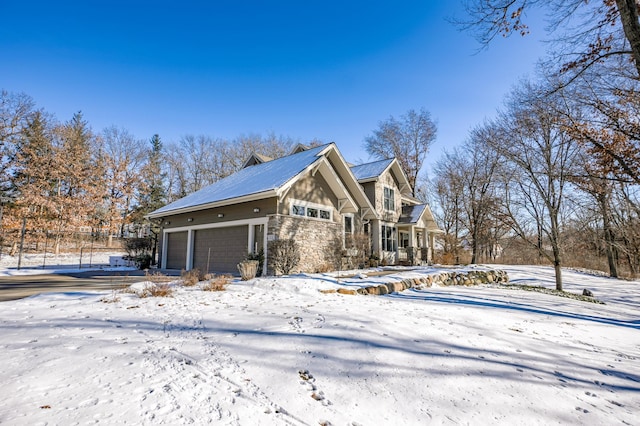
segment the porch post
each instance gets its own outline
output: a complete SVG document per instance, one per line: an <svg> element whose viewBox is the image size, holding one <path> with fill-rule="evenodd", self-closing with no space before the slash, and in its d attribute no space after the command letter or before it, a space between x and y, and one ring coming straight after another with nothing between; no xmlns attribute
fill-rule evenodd
<svg viewBox="0 0 640 426"><path fill-rule="evenodd" d="M433 258L434 254L433 250L434 246L434 233L428 233L429 244L428 253L428 262L433 262Z"/></svg>
<svg viewBox="0 0 640 426"><path fill-rule="evenodd" d="M187 243L186 264L186 270L191 270L193 267L193 250L194 246L193 241L193 231L192 229L188 229L187 234Z"/></svg>

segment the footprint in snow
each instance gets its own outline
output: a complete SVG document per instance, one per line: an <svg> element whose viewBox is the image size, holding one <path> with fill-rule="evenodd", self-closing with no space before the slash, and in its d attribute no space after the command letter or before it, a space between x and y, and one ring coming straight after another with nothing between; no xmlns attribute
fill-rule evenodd
<svg viewBox="0 0 640 426"><path fill-rule="evenodd" d="M331 403L324 395L324 391L318 390L315 384L315 379L311 373L307 370L299 370L298 373L301 380L300 384L305 386L305 389L311 392L310 396L315 400L321 402L325 406L331 405Z"/></svg>
<svg viewBox="0 0 640 426"><path fill-rule="evenodd" d="M303 333L305 332L302 328L302 324L303 320L300 316L295 316L291 318L291 319L288 323L291 325L292 329L298 332Z"/></svg>
<svg viewBox="0 0 640 426"><path fill-rule="evenodd" d="M314 328L322 328L325 322L325 318L323 315L319 314L317 314L317 316L314 322Z"/></svg>

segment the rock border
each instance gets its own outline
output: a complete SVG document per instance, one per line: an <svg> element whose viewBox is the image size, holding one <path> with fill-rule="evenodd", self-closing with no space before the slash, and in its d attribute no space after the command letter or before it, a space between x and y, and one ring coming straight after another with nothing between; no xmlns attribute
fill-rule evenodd
<svg viewBox="0 0 640 426"><path fill-rule="evenodd" d="M351 295L383 295L396 292L400 292L410 288L419 288L432 287L434 284L446 286L471 286L483 284L505 284L509 282L509 278L507 272L503 270L493 270L452 271L435 273L423 277L407 278L398 281L363 287L357 289L347 288L340 288L336 290L323 290L322 293L335 293Z"/></svg>

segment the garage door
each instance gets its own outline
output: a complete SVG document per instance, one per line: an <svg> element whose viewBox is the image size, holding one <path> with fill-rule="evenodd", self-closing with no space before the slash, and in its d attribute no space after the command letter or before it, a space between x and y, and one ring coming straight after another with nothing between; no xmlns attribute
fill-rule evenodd
<svg viewBox="0 0 640 426"><path fill-rule="evenodd" d="M170 269L186 269L187 239L187 232L174 232L165 234L167 239L166 248L167 248L166 259L167 262L165 268Z"/></svg>
<svg viewBox="0 0 640 426"><path fill-rule="evenodd" d="M238 272L236 265L245 258L248 252L248 225L240 226L199 230L194 232L194 248L193 267L205 272L224 272L237 274Z"/></svg>

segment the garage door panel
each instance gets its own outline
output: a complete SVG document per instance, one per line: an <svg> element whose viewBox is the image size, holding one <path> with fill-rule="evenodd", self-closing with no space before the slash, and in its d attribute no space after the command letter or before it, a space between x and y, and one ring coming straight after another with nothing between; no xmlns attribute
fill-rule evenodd
<svg viewBox="0 0 640 426"><path fill-rule="evenodd" d="M247 245L248 239L248 225L198 230L194 232L194 248L193 267L206 272L218 272L237 273L236 265L246 257L248 249Z"/></svg>
<svg viewBox="0 0 640 426"><path fill-rule="evenodd" d="M167 253L166 254L166 269L186 269L187 236L187 232L173 232L166 234L167 241L166 246Z"/></svg>

